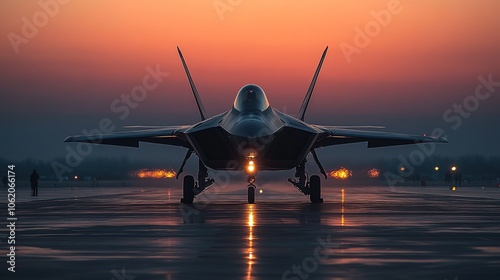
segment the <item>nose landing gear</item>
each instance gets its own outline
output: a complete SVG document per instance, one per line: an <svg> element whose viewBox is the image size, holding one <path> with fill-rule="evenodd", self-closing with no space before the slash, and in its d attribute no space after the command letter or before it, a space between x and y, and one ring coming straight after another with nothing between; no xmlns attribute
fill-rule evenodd
<svg viewBox="0 0 500 280"><path fill-rule="evenodd" d="M248 203L250 204L254 204L255 202L255 194L256 186L254 185L255 179L255 177L254 176L250 176L247 178L248 184L249 182L248 189Z"/></svg>

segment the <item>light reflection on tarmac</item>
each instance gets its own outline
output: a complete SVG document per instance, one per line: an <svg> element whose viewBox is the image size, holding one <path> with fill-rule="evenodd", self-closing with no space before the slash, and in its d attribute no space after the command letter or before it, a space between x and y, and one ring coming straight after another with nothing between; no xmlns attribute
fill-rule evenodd
<svg viewBox="0 0 500 280"><path fill-rule="evenodd" d="M460 188L454 192L445 187L398 187L392 190L388 187L344 187L344 201L343 205L341 188L328 185L336 182L330 181L323 188L324 204L312 205L290 185L266 185L262 193L256 192L256 205L246 205L246 188L235 186L209 190L204 202L186 206L180 204L181 188L138 181L125 186L91 188L85 185L69 188L40 188L41 197L31 198L26 188L17 189L17 243L16 274L7 272L6 258L3 252L0 279L125 279L132 280L163 279L319 279L500 279L500 188ZM1 251L7 253L6 231L1 231ZM2 217L6 217L6 204L0 210ZM167 185L179 184L171 179ZM2 188L1 195L6 198L6 191Z"/></svg>

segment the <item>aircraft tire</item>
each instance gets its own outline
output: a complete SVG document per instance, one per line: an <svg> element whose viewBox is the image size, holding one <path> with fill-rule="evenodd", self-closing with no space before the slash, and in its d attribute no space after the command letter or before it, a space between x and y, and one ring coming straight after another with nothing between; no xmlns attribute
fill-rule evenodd
<svg viewBox="0 0 500 280"><path fill-rule="evenodd" d="M255 186L249 186L248 189L248 203L250 204L254 204L255 202Z"/></svg>
<svg viewBox="0 0 500 280"><path fill-rule="evenodd" d="M310 177L310 199L311 203L322 203L323 201L323 199L321 197L321 181L319 176L318 175L314 175Z"/></svg>
<svg viewBox="0 0 500 280"><path fill-rule="evenodd" d="M188 204L193 203L194 199L194 190L195 186L194 181L194 177L190 175L186 175L184 178L183 183L183 196L181 199L181 203L186 203Z"/></svg>

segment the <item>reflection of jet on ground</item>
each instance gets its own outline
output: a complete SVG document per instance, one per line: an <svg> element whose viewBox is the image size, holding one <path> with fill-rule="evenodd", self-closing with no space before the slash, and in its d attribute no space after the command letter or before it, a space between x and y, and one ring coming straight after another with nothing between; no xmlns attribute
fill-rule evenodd
<svg viewBox="0 0 500 280"><path fill-rule="evenodd" d="M255 195L255 178L257 171L270 170L289 170L295 168L295 178L288 179L300 192L310 196L310 201L314 203L322 202L319 176L314 175L307 179L305 168L307 154L311 153L322 174L326 177L326 173L318 160L315 150L327 146L358 142L367 142L368 148L429 142L448 142L444 138L362 130L359 126L357 131L349 127L313 125L304 122L305 113L328 48L323 53L297 117L293 117L278 111L270 106L264 92L259 86L251 84L243 86L239 91L232 107L229 111L209 118L206 113L182 54L178 48L179 54L201 115L201 121L191 126L167 126L101 135L70 136L64 142L85 142L123 146L138 147L140 142L146 142L186 147L188 150L178 174L182 173L184 165L193 152L199 157L199 169L196 183L193 176L188 175L184 177L182 203L192 203L195 196L213 184L214 180L208 177L208 168L216 170L244 171L248 178L248 203L254 203Z"/></svg>

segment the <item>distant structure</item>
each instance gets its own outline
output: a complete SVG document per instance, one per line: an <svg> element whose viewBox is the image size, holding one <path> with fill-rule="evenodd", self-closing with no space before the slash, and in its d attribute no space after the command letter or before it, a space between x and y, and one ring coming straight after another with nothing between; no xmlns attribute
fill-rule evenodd
<svg viewBox="0 0 500 280"><path fill-rule="evenodd" d="M98 187L99 185L99 183L96 177L92 178L91 188L92 187Z"/></svg>

